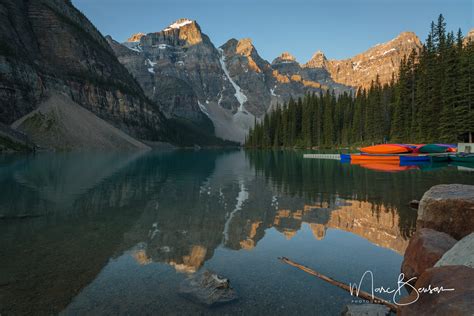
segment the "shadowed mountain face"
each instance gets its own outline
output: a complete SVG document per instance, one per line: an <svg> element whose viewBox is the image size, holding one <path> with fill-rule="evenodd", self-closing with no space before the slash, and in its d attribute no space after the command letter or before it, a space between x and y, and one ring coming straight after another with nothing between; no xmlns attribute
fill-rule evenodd
<svg viewBox="0 0 474 316"><path fill-rule="evenodd" d="M36 109L40 102L53 94L61 94L118 128L135 137L152 140L166 140L166 132L164 126L164 119L158 107L147 100L141 88L129 73L118 61L108 43L89 21L68 1L52 0L17 1L5 0L0 5L0 82L2 86L0 93L0 119L2 123L9 124Z"/></svg>
<svg viewBox="0 0 474 316"><path fill-rule="evenodd" d="M57 0L5 0L0 3L0 123L8 126L17 121L29 118L27 126L18 124L12 127L30 136L39 146L56 149L95 148L146 148L131 137L139 140L171 142L178 145L208 145L225 144L214 137L214 127L206 115L198 111L189 115L181 109L181 103L189 104L188 96L193 98L192 92L186 94L187 84L171 77L160 82L160 99L145 94L138 82L118 60L108 42L92 24L69 1ZM176 111L180 119L164 117L162 110L166 113ZM90 137L79 128L74 128L70 120L94 135ZM164 105L162 109L158 103L167 104L171 102L171 111ZM2 134L14 140L13 133ZM181 92L178 97L174 92L177 86ZM199 127L191 124L193 120L199 121ZM197 40L190 36L187 40L192 42ZM0 139L0 149L5 142Z"/></svg>

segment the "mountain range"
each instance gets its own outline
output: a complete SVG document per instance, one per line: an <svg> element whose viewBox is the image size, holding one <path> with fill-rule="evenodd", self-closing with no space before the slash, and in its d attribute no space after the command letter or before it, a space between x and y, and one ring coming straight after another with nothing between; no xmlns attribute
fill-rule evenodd
<svg viewBox="0 0 474 316"><path fill-rule="evenodd" d="M238 142L243 141L250 127L271 109L288 101L308 93L354 93L359 87L368 88L377 77L382 84L390 82L397 73L401 59L413 50L421 50L422 44L414 33L404 32L389 42L377 45L360 54L346 60L330 60L321 52L316 52L307 63L300 63L287 51L270 62L261 58L251 39L231 39L219 47L215 46L196 21L181 18L159 32L133 34L124 44L109 36L103 37L90 21L68 1L54 0L4 0L0 5L0 114L0 123L25 134L40 147L67 149L79 147L94 147L143 148L165 142L180 145L218 145L227 144L221 139ZM8 133L2 133L0 139L4 139ZM136 142L126 138L133 137Z"/></svg>
<svg viewBox="0 0 474 316"><path fill-rule="evenodd" d="M148 97L163 105L164 116L171 117L175 116L191 120L199 125L206 121L203 115L212 121L217 136L242 143L248 130L256 120L261 119L269 109L305 94L333 91L337 94L344 93L354 93L358 87L368 88L378 74L381 84L390 82L392 76L396 76L401 59L413 50L420 50L422 45L417 36L410 32L404 32L389 42L378 45L352 58L344 60L328 60L322 52L317 51L307 63L301 64L288 51L275 58L271 63L261 58L251 39L231 39L219 47L215 47L208 36L204 34L196 21L185 19L179 19L161 31L147 34L143 33L134 34L125 42L120 44L108 36L108 40L119 60L137 80Z"/></svg>

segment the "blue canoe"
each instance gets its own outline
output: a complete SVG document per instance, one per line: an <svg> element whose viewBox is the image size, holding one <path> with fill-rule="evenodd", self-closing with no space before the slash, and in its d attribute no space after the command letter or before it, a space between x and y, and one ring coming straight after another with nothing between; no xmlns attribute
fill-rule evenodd
<svg viewBox="0 0 474 316"><path fill-rule="evenodd" d="M428 156L415 155L411 156L405 156L401 155L400 157L400 161L401 163L412 162L421 162L430 161L430 157Z"/></svg>

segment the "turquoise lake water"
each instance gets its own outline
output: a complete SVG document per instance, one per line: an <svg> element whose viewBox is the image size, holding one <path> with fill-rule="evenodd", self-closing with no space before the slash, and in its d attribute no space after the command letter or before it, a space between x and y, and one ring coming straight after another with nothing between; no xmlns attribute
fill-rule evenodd
<svg viewBox="0 0 474 316"><path fill-rule="evenodd" d="M156 314L168 315L213 314L337 315L354 298L344 291L280 262L277 257L284 256L347 284L358 282L365 271L373 271L375 286L396 287L403 254L416 223L416 211L408 208L408 201L420 198L432 185L444 183L474 183L474 174L469 166L427 165L405 168L375 165L351 165L332 160L302 159L302 152L286 151L178 150L167 152L129 153L42 153L28 156L16 155L0 156L0 315L47 314L81 315ZM229 278L240 300L213 309L190 302L178 294L179 282L204 268ZM362 289L370 290L368 281Z"/></svg>

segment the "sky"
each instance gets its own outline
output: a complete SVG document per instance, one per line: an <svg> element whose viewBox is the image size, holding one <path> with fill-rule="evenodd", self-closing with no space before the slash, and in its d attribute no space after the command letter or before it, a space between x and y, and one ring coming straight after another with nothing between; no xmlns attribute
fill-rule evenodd
<svg viewBox="0 0 474 316"><path fill-rule="evenodd" d="M251 38L257 50L262 57L270 62L284 51L291 52L301 64L308 61L314 52L321 49L329 59L344 59L360 53L377 44L388 41L404 31L414 31L423 42L427 35L431 21L436 20L441 12L445 17L448 30L456 30L460 27L465 35L474 25L474 0L404 0L400 1L384 0L248 0L72 0L73 4L85 14L104 35L109 35L121 42L126 40L131 34L141 32L147 33L160 31L178 18L188 18L197 21L203 32L208 35L216 47L220 46L230 39Z"/></svg>

